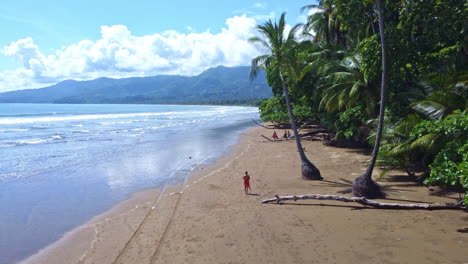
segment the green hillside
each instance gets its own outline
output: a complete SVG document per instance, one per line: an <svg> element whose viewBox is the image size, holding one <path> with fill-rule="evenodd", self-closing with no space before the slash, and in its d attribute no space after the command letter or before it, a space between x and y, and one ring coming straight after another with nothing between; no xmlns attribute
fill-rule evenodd
<svg viewBox="0 0 468 264"><path fill-rule="evenodd" d="M226 67L221 66L209 69L199 75L190 77L171 75L162 75L150 77L140 77L119 79L103 78L87 81L81 81L67 80L45 88L14 91L0 94L0 103L74 103L78 104L91 103L148 103L171 104L252 104L271 96L271 89L266 83L265 76L261 75L251 82L249 78L250 67Z"/></svg>

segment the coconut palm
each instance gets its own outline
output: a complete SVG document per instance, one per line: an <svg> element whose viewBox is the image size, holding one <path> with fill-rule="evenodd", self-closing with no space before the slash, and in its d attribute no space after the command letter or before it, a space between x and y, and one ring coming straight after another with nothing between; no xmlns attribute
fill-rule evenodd
<svg viewBox="0 0 468 264"><path fill-rule="evenodd" d="M319 43L324 43L328 48L336 44L341 45L345 45L345 39L342 32L341 27L341 20L339 16L337 16L336 8L331 1L323 0L325 1L320 1L318 5L313 4L305 6L301 8L301 12L312 9L317 9L317 11L312 14L307 18L307 22L304 26L304 32L309 33L314 31L314 42Z"/></svg>
<svg viewBox="0 0 468 264"><path fill-rule="evenodd" d="M372 179L372 174L376 161L379 150L382 134L384 121L385 101L386 97L387 75L387 66L386 49L384 31L384 21L381 0L376 0L379 19L379 30L381 42L382 55L382 66L381 89L380 108L376 138L374 145L370 163L364 174L354 180L352 187L353 195L356 196L370 198L377 198L384 196L379 187Z"/></svg>
<svg viewBox="0 0 468 264"><path fill-rule="evenodd" d="M465 71L458 75L459 76L444 75L431 79L420 82L422 89L427 95L423 98L417 98L420 99L411 104L410 107L425 117L432 120L441 119L452 113L453 111L458 109L462 110L468 108L468 82L466 81L468 77L468 71Z"/></svg>
<svg viewBox="0 0 468 264"><path fill-rule="evenodd" d="M399 167L414 167L415 163L423 165L431 163L436 154L442 149L452 136L449 131L439 131L436 133L428 133L422 136L411 136L411 132L414 127L425 120L437 120L456 117L465 113L468 106L468 85L466 81L467 74L463 72L452 76L448 75L438 75L434 78L427 79L419 83L418 86L398 95L407 97L412 102L410 106L415 112L408 115L403 118L397 123L388 125L384 134L381 149L383 149L383 160L378 163L385 164L387 157L397 162ZM408 175L415 174L408 172L407 168Z"/></svg>
<svg viewBox="0 0 468 264"><path fill-rule="evenodd" d="M366 79L365 76L360 69L360 59L356 56L348 56L340 61L335 60L324 64L322 66L324 73L323 84L319 87L322 92L322 97L319 108L324 109L328 112L332 112L351 108L360 103L364 104L369 117L375 117L375 112L378 94L375 85Z"/></svg>
<svg viewBox="0 0 468 264"><path fill-rule="evenodd" d="M282 13L279 22L277 23L270 20L261 25L257 25L257 29L263 38L255 37L251 38L249 42L258 43L268 50L269 54L259 56L253 59L251 63L251 78L254 78L259 71L263 70L273 64L275 64L281 81L281 84L287 107L287 109L297 147L301 160L302 178L309 180L322 180L320 172L313 163L309 161L305 154L297 131L296 124L292 111L288 88L285 74L296 76L292 69L295 61L293 49L298 45L294 38L300 25L293 26L287 35L285 31L286 28L285 13Z"/></svg>

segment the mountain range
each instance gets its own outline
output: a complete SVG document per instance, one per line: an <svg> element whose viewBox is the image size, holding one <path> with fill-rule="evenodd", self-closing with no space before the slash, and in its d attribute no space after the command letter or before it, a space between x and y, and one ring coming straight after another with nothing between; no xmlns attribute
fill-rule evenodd
<svg viewBox="0 0 468 264"><path fill-rule="evenodd" d="M264 72L251 82L249 76L250 66L232 67L219 66L207 70L196 76L162 75L147 77L137 77L117 79L107 78L102 78L86 81L66 80L51 86L37 89L29 89L0 93L0 103L71 103L76 104L123 103L170 104L253 104L272 95L271 88L267 85Z"/></svg>

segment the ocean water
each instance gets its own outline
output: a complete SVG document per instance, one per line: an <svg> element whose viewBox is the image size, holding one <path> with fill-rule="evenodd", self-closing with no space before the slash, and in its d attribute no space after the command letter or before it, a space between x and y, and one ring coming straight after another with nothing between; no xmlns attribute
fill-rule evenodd
<svg viewBox="0 0 468 264"><path fill-rule="evenodd" d="M221 156L238 140L240 132L255 125L251 120L259 117L257 108L249 107L206 106L144 105L67 105L45 104L0 104L0 263L14 263L34 253L60 238L63 234L108 209L137 191L154 187L160 187L169 182L182 179L196 166L212 162Z"/></svg>

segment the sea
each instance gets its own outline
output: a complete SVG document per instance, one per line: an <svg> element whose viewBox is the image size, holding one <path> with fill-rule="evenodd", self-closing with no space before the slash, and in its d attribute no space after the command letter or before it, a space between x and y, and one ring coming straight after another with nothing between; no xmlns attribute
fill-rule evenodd
<svg viewBox="0 0 468 264"><path fill-rule="evenodd" d="M184 180L190 172L199 165L212 163L228 152L233 145L238 142L240 133L256 124L251 120L259 118L258 108L252 107L217 106L139 105L0 104L0 263L5 264L18 262L61 238L65 233L106 211L116 204L129 198L133 193L150 188L161 188L166 184Z"/></svg>

